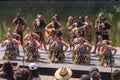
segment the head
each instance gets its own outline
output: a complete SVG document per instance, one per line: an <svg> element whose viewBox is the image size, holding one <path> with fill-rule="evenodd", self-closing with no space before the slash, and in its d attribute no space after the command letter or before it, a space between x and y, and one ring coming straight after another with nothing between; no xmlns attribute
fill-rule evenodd
<svg viewBox="0 0 120 80"><path fill-rule="evenodd" d="M29 65L29 69L31 73L31 78L36 77L40 76L39 75L38 70L38 64L34 63L30 63Z"/></svg>
<svg viewBox="0 0 120 80"><path fill-rule="evenodd" d="M90 67L89 74L90 74L95 71L99 72L98 68L96 67L92 67L91 69Z"/></svg>
<svg viewBox="0 0 120 80"><path fill-rule="evenodd" d="M7 61L5 61L2 66L2 70L4 73L11 74L12 73L13 75L13 68L11 63Z"/></svg>
<svg viewBox="0 0 120 80"><path fill-rule="evenodd" d="M93 80L97 80L101 78L100 72L96 71L93 71L90 75L90 76Z"/></svg>
<svg viewBox="0 0 120 80"><path fill-rule="evenodd" d="M30 28L28 26L26 30L28 32L26 33L31 33L32 32Z"/></svg>
<svg viewBox="0 0 120 80"><path fill-rule="evenodd" d="M78 37L78 42L79 44L83 43L83 41L81 37L79 39Z"/></svg>
<svg viewBox="0 0 120 80"><path fill-rule="evenodd" d="M85 21L88 22L90 21L90 17L88 16L89 15L85 16Z"/></svg>
<svg viewBox="0 0 120 80"><path fill-rule="evenodd" d="M98 18L98 19L102 20L104 18L104 14L103 13L99 13Z"/></svg>
<svg viewBox="0 0 120 80"><path fill-rule="evenodd" d="M117 69L113 71L112 74L112 80L120 80L120 70Z"/></svg>
<svg viewBox="0 0 120 80"><path fill-rule="evenodd" d="M56 33L57 35L57 31L56 30L52 30L50 34L51 36L55 36Z"/></svg>
<svg viewBox="0 0 120 80"><path fill-rule="evenodd" d="M60 36L56 36L55 39L57 42L61 42L62 38Z"/></svg>
<svg viewBox="0 0 120 80"><path fill-rule="evenodd" d="M65 66L61 66L60 68L56 70L55 74L55 78L58 80L69 80L72 75L72 70L68 68Z"/></svg>
<svg viewBox="0 0 120 80"><path fill-rule="evenodd" d="M99 35L98 37L98 41L101 41L102 40L102 36Z"/></svg>
<svg viewBox="0 0 120 80"><path fill-rule="evenodd" d="M37 14L37 19L42 20L43 16L41 14Z"/></svg>
<svg viewBox="0 0 120 80"><path fill-rule="evenodd" d="M31 73L30 72L27 68L21 68L21 69L15 72L14 75L14 79L17 80L30 80Z"/></svg>
<svg viewBox="0 0 120 80"><path fill-rule="evenodd" d="M57 21L60 21L59 13L58 15L57 13L54 15L57 19Z"/></svg>
<svg viewBox="0 0 120 80"><path fill-rule="evenodd" d="M53 23L54 22L58 21L57 20L57 19L54 15L52 18Z"/></svg>
<svg viewBox="0 0 120 80"><path fill-rule="evenodd" d="M82 74L80 78L80 80L90 80L90 77L86 74Z"/></svg>
<svg viewBox="0 0 120 80"><path fill-rule="evenodd" d="M11 28L8 28L8 33L12 33L12 32Z"/></svg>

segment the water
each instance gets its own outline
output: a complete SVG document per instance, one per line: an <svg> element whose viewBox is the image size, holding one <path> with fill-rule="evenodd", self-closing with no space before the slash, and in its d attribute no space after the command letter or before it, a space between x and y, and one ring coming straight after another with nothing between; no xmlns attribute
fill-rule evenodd
<svg viewBox="0 0 120 80"><path fill-rule="evenodd" d="M29 27L33 28L33 24L32 24L35 18L36 18L36 14L38 13L42 14L45 18L48 24L51 20L51 17L56 13L58 13L62 22L62 26L65 27L67 20L68 16L70 16L70 15L74 17L75 16L83 16L89 15L93 23L93 25L95 21L99 12L103 12L107 18L110 23L112 23L115 29L115 31L111 33L110 38L113 42L113 45L116 46L120 46L119 44L120 42L120 36L119 38L120 30L119 32L120 28L120 7L119 3L89 3L91 2L86 3L82 2L83 3L75 3L77 2L70 3L72 2L66 3L56 3L52 2L48 3L34 2L30 1L32 2L0 2L0 32L1 35L0 38L1 41L3 36L6 32L8 27L11 27L14 31L15 26L11 24L17 12L21 12L23 17L24 18L26 22ZM92 42L94 45L95 41L95 33L93 30L93 40ZM67 32L63 31L64 32L63 38L64 36L65 41L67 41L66 37L66 33ZM25 36L25 33L24 34Z"/></svg>

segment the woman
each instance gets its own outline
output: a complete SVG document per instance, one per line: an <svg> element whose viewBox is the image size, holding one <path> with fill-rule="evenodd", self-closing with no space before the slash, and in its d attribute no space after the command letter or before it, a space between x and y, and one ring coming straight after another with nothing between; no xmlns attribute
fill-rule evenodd
<svg viewBox="0 0 120 80"><path fill-rule="evenodd" d="M75 55L74 53L74 59L73 60L75 64L81 64L79 63L84 64L89 64L90 62L90 52L92 48L92 45L88 43L83 41L82 37L81 37L79 38L78 39L78 45L75 46L74 51Z"/></svg>
<svg viewBox="0 0 120 80"><path fill-rule="evenodd" d="M30 80L41 80L38 72L38 65L35 63L30 63L29 65L29 69L31 73L31 75Z"/></svg>
<svg viewBox="0 0 120 80"><path fill-rule="evenodd" d="M66 25L68 29L68 32L69 31L67 35L68 35L68 40L70 48L71 51L73 38L73 34L72 30L69 29L72 25L73 23L73 18L74 17L70 16L68 17L68 21Z"/></svg>
<svg viewBox="0 0 120 80"><path fill-rule="evenodd" d="M28 39L24 45L26 53L26 61L31 61L29 62L34 61L36 61L38 57L39 59L40 56L38 54L38 48L42 47L41 46L39 42L37 40L33 39L33 36L31 36L30 35L29 40Z"/></svg>
<svg viewBox="0 0 120 80"><path fill-rule="evenodd" d="M107 45L106 41L103 41L102 43L102 47L100 47L99 56L100 60L99 58L100 62L100 65L102 65L106 67L107 66L113 65L114 61L114 57L113 57L116 53L117 51L118 50L110 45Z"/></svg>
<svg viewBox="0 0 120 80"><path fill-rule="evenodd" d="M0 77L3 78L10 80L14 80L13 75L14 73L13 68L11 63L6 61L6 63L5 61L2 65L2 71L0 73Z"/></svg>
<svg viewBox="0 0 120 80"><path fill-rule="evenodd" d="M54 55L51 59L52 62L54 63L59 62L63 62L64 60L65 54L64 56L64 51L67 51L68 47L67 43L66 42L62 40L60 36L56 36L55 41L53 43L50 47L50 49L53 49L54 51ZM63 46L65 46L65 49L63 49Z"/></svg>
<svg viewBox="0 0 120 80"><path fill-rule="evenodd" d="M50 60L53 55L53 53L54 51L50 49L50 47L55 40L56 34L57 32L54 30L52 30L50 36L47 41L46 44L49 44L49 55L48 56Z"/></svg>
<svg viewBox="0 0 120 80"><path fill-rule="evenodd" d="M90 17L89 16L85 16L85 20L86 30L86 36L87 40L91 43L92 39L92 37L93 25L91 21L90 22Z"/></svg>
<svg viewBox="0 0 120 80"><path fill-rule="evenodd" d="M11 34L7 34L7 40L3 41L2 43L2 47L6 46L5 54L3 58L4 59L15 59L18 53L17 54L18 50L17 52L18 46L20 43L20 42L15 39L13 39Z"/></svg>
<svg viewBox="0 0 120 80"><path fill-rule="evenodd" d="M45 40L44 38L45 28L47 24L43 15L39 14L37 14L37 19L35 19L34 23L33 21L34 28L34 32L40 36L39 43L40 41L40 44L43 44L45 50L47 51ZM43 45L41 45L41 46L42 46Z"/></svg>

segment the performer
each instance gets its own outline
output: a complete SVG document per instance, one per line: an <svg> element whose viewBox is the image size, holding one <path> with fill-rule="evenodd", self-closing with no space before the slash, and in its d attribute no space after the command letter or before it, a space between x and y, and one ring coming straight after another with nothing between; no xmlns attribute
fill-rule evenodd
<svg viewBox="0 0 120 80"><path fill-rule="evenodd" d="M75 46L74 51L75 55L73 61L75 64L90 64L90 52L92 48L92 45L86 42L85 43L81 37L79 38L78 39L78 45Z"/></svg>
<svg viewBox="0 0 120 80"><path fill-rule="evenodd" d="M72 30L68 29L72 26L73 22L73 18L74 17L70 16L69 15L68 20L66 25L68 30L67 37L68 35L68 40L70 48L70 50L73 50L71 49L73 46L72 45L73 39L73 35L74 35Z"/></svg>
<svg viewBox="0 0 120 80"><path fill-rule="evenodd" d="M9 34L8 33L7 38L6 40L2 42L2 47L6 46L5 54L4 55L3 59L7 59L5 60L11 59L15 59L17 55L15 55L19 53L17 53L18 51L17 50L18 46L20 43L18 40L14 39L13 39L11 34Z"/></svg>
<svg viewBox="0 0 120 80"><path fill-rule="evenodd" d="M56 35L57 32L54 30L52 30L50 35L46 43L48 45L49 43L49 52L48 56L50 60L53 55L54 51L55 50L50 49L51 46L54 41L55 41Z"/></svg>
<svg viewBox="0 0 120 80"><path fill-rule="evenodd" d="M8 39L8 35L11 35L13 39L15 39L19 41L20 41L21 37L19 34L12 32L11 28L8 28L7 34L3 37L3 39L4 41ZM19 45L16 46L16 52L17 50L16 54L17 56L21 55L19 53Z"/></svg>
<svg viewBox="0 0 120 80"><path fill-rule="evenodd" d="M26 59L25 60L29 62L31 62L35 61L40 57L38 53L38 50L41 46L39 42L37 40L33 39L33 36L31 36L30 35L29 40L25 41L24 46L23 44L23 48L25 48L26 55Z"/></svg>
<svg viewBox="0 0 120 80"><path fill-rule="evenodd" d="M12 22L12 23L16 25L15 30L15 32L21 36L21 40L20 38L21 44L23 44L23 32L27 26L24 19L22 18L21 17L21 13L17 13L16 17L15 18Z"/></svg>
<svg viewBox="0 0 120 80"><path fill-rule="evenodd" d="M62 26L60 22L59 22L55 16L52 17L52 22L49 23L45 28L46 32L47 30L48 35L50 35L51 30L48 29L51 28L54 30L56 30L60 37L61 35L62 37L62 30L61 32L62 28L61 29Z"/></svg>
<svg viewBox="0 0 120 80"><path fill-rule="evenodd" d="M91 44L92 38L93 25L91 21L90 22L90 17L89 16L85 16L85 22L86 28L85 26L86 32L85 36L86 34L86 38Z"/></svg>
<svg viewBox="0 0 120 80"><path fill-rule="evenodd" d="M99 13L98 17L95 22L95 26L96 32L95 31L96 37L95 47L94 50L91 52L96 54L97 43L98 41L98 36L102 34L101 33L100 26L99 26L101 23L104 17L105 17L103 13Z"/></svg>
<svg viewBox="0 0 120 80"><path fill-rule="evenodd" d="M68 47L69 47L67 43L66 42L62 40L60 36L56 36L55 40L51 46L50 47L51 50L54 50L54 54L51 59L51 62L55 63L59 62L63 62L65 57L64 52L65 51L67 51ZM63 49L63 46L65 46L65 49Z"/></svg>
<svg viewBox="0 0 120 80"><path fill-rule="evenodd" d="M35 19L34 23L33 21L34 28L34 32L40 36L40 41L39 39L40 44L42 44L43 43L45 51L46 49L47 51L46 47L46 43L44 37L45 32L45 28L47 24L43 16L44 15L38 14L37 15L37 19ZM41 45L41 46L42 46L43 45Z"/></svg>
<svg viewBox="0 0 120 80"><path fill-rule="evenodd" d="M108 66L110 66L114 64L114 55L115 55L117 51L118 50L110 45L107 45L106 41L103 41L102 43L102 47L100 47L99 56L100 60L99 58L99 65L107 67Z"/></svg>

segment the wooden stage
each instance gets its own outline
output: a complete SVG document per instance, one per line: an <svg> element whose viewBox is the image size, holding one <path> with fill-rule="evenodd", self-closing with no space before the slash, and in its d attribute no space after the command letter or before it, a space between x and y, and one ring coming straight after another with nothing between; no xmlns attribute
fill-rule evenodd
<svg viewBox="0 0 120 80"><path fill-rule="evenodd" d="M54 75L55 70L60 67L60 66L65 65L74 71L75 71L73 77L80 77L80 74L87 73L89 72L87 71L89 71L91 67L97 67L101 73L109 73L111 72L111 68L110 67L106 67L98 66L98 57L94 56L94 54L91 54L91 60L90 65L77 65L73 64L72 59L71 61L71 56L72 52L69 51L65 52L65 56L66 56L64 63L51 63L49 59L48 60L48 55L45 50L40 49L39 52L39 53L41 57L36 63L39 65L40 73L40 74L47 75ZM116 55L115 56L115 65L113 66L112 70L116 69L120 69L120 52L119 48L116 47L118 51ZM18 56L16 60L12 60L11 62L16 62L21 66L23 66L23 59L24 53L22 48L20 47L22 46L19 46L20 54L19 58ZM5 47L3 48L2 49L0 44L0 56L1 54L0 59L0 64L4 63L3 62L2 58L4 54L5 48ZM24 66L26 66L26 68L29 64L29 62L24 62Z"/></svg>

